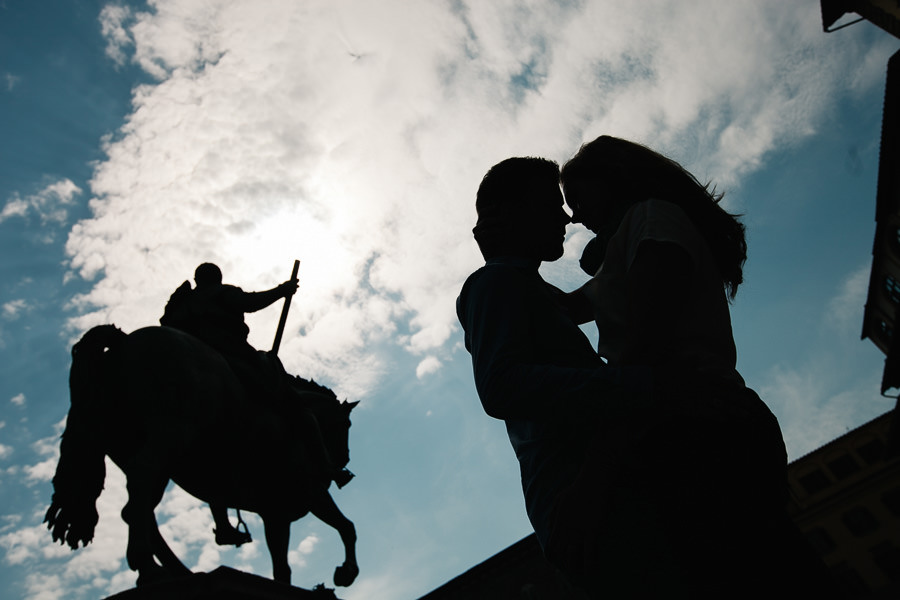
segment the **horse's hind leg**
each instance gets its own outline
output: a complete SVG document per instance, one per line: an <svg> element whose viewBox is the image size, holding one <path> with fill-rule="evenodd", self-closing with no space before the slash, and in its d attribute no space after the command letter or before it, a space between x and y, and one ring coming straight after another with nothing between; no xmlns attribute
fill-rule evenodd
<svg viewBox="0 0 900 600"><path fill-rule="evenodd" d="M159 532L154 513L155 508L161 500L168 478L152 475L146 471L132 472L127 475L128 501L122 511L122 517L129 529L126 557L129 567L138 572L138 585L174 576L173 571L188 571L166 545ZM154 555L159 556L162 566L154 560Z"/></svg>
<svg viewBox="0 0 900 600"><path fill-rule="evenodd" d="M153 538L152 542L153 546L153 553L164 567L177 576L186 576L192 573L180 560L174 553L160 533L154 516Z"/></svg>
<svg viewBox="0 0 900 600"><path fill-rule="evenodd" d="M288 553L290 530L290 520L282 517L277 517L268 514L262 515L266 540L273 566L273 580L290 584L291 578L291 571L288 561Z"/></svg>
<svg viewBox="0 0 900 600"><path fill-rule="evenodd" d="M324 489L319 493L315 494L310 506L310 512L322 521L337 530L344 545L345 553L345 562L336 568L334 575L334 584L343 587L351 585L358 575L359 571L355 550L356 540L356 533L354 524L343 515L328 492Z"/></svg>

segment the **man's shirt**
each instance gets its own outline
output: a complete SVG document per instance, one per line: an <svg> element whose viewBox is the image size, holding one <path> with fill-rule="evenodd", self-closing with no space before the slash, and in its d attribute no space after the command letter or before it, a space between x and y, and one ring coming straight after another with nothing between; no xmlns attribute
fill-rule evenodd
<svg viewBox="0 0 900 600"><path fill-rule="evenodd" d="M603 428L613 426L602 416L612 414L631 399L622 386L635 390L649 387L649 381L640 381L643 369L627 370L609 368L601 361L584 334L562 311L554 300L552 287L539 276L537 261L503 256L491 260L468 278L457 301L457 314L465 333L465 344L472 356L475 384L485 412L491 416L505 421L510 440L519 461L527 512L540 541L545 543L549 516L556 494L573 480L580 467L586 446Z"/></svg>

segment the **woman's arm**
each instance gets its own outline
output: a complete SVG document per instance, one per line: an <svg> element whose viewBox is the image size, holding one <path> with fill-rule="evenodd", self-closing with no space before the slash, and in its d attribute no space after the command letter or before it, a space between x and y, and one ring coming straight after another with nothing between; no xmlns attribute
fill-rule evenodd
<svg viewBox="0 0 900 600"><path fill-rule="evenodd" d="M583 293L582 288L577 289L571 292L565 292L551 284L547 283L546 285L557 304L566 315L570 319L576 324L580 325L594 320L594 313L593 308L587 296Z"/></svg>

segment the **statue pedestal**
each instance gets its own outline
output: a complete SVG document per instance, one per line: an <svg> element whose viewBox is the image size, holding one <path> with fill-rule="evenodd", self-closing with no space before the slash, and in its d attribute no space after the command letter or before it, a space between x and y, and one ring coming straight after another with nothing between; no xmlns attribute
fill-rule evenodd
<svg viewBox="0 0 900 600"><path fill-rule="evenodd" d="M209 573L196 573L186 577L148 585L128 590L110 596L105 600L338 600L333 590L326 588L318 588L312 591L283 584L270 579L225 567L220 567Z"/></svg>

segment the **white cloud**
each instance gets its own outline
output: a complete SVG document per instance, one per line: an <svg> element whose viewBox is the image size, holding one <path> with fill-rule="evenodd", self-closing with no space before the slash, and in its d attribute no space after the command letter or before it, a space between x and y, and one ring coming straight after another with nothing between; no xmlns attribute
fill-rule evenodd
<svg viewBox="0 0 900 600"><path fill-rule="evenodd" d="M441 362L436 356L429 356L419 362L416 368L416 374L417 378L422 379L428 375L435 373L441 368Z"/></svg>
<svg viewBox="0 0 900 600"><path fill-rule="evenodd" d="M157 510L158 514L166 519L160 525L160 531L174 553L184 562L189 565L192 558L197 557L194 569L207 570L217 561L219 550L214 542L212 517L208 505L176 486L167 492Z"/></svg>
<svg viewBox="0 0 900 600"><path fill-rule="evenodd" d="M2 309L3 317L9 320L13 320L19 317L22 311L27 309L28 305L24 299L16 299L3 304Z"/></svg>
<svg viewBox="0 0 900 600"><path fill-rule="evenodd" d="M313 551L319 540L318 536L313 534L304 538L295 549L288 552L288 558L289 564L295 567L304 567L307 563L307 558Z"/></svg>
<svg viewBox="0 0 900 600"><path fill-rule="evenodd" d="M32 448L39 456L49 456L55 459L59 457L59 450L60 436L65 428L66 418L64 418L53 425L54 434L40 439L32 443Z"/></svg>
<svg viewBox="0 0 900 600"><path fill-rule="evenodd" d="M17 406L24 406L26 399L24 393L19 393L11 398L10 401L13 404Z"/></svg>
<svg viewBox="0 0 900 600"><path fill-rule="evenodd" d="M57 459L53 458L54 459L48 459L34 465L26 466L24 469L27 481L34 483L42 481L49 481L52 479L56 469Z"/></svg>
<svg viewBox="0 0 900 600"><path fill-rule="evenodd" d="M27 214L29 206L28 202L15 195L11 200L9 200L0 213L0 222L14 216L22 217Z"/></svg>
<svg viewBox="0 0 900 600"><path fill-rule="evenodd" d="M14 565L21 564L37 555L39 549L48 543L49 535L43 526L29 526L0 536L0 547L7 549L4 559L7 564Z"/></svg>
<svg viewBox="0 0 900 600"><path fill-rule="evenodd" d="M8 458L13 454L14 450L11 446L0 443L0 460L4 460Z"/></svg>
<svg viewBox="0 0 900 600"><path fill-rule="evenodd" d="M58 600L66 598L70 592L64 585L60 576L53 574L48 575L31 573L26 576L25 585L28 592L28 600Z"/></svg>
<svg viewBox="0 0 900 600"><path fill-rule="evenodd" d="M221 565L221 551L214 542L208 542L202 546L199 556L195 565L191 571L208 572L213 570Z"/></svg>
<svg viewBox="0 0 900 600"><path fill-rule="evenodd" d="M853 333L858 333L858 326L862 321L863 309L865 305L871 269L869 265L864 265L850 274L844 282L838 294L829 302L828 307L827 321L834 327L842 331L853 329Z"/></svg>
<svg viewBox="0 0 900 600"><path fill-rule="evenodd" d="M6 87L7 91L12 91L18 84L21 80L21 77L15 75L8 72L4 74L4 78L6 83Z"/></svg>
<svg viewBox="0 0 900 600"><path fill-rule="evenodd" d="M16 526L22 520L22 516L14 514L12 515L3 515L0 519L3 523L0 527L0 532L4 532Z"/></svg>
<svg viewBox="0 0 900 600"><path fill-rule="evenodd" d="M297 549L299 553L307 555L312 553L315 546L319 540L318 536L313 534L306 537L298 544Z"/></svg>
<svg viewBox="0 0 900 600"><path fill-rule="evenodd" d="M82 190L66 177L46 185L36 193L23 198L16 193L9 199L0 212L0 223L12 217L25 217L31 213L36 213L44 225L52 224L57 225L63 225L68 217L68 207L73 203L74 199Z"/></svg>
<svg viewBox="0 0 900 600"><path fill-rule="evenodd" d="M105 52L119 67L126 63L126 49L134 44L130 32L126 29L126 25L132 18L132 13L129 7L120 5L108 4L102 10L99 17L102 34L107 42Z"/></svg>

